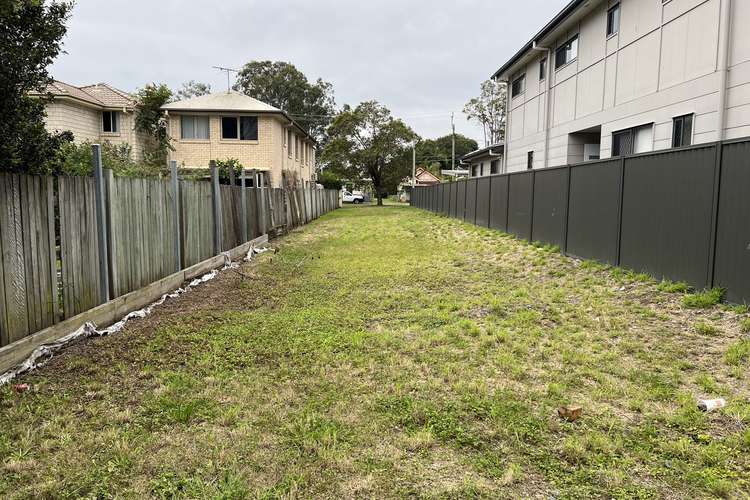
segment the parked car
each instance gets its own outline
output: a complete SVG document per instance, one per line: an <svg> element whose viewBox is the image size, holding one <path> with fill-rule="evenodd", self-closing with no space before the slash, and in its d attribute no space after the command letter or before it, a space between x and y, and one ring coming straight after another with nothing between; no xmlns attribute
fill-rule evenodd
<svg viewBox="0 0 750 500"><path fill-rule="evenodd" d="M343 196L342 202L347 203L360 204L364 202L364 196L361 194L353 194L347 191L344 191L342 196Z"/></svg>

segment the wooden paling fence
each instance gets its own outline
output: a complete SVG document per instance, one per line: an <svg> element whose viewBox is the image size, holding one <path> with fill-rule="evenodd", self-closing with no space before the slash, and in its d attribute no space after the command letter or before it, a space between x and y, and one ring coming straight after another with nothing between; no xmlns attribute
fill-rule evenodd
<svg viewBox="0 0 750 500"><path fill-rule="evenodd" d="M249 187L219 184L218 171L214 169L211 182L178 180L174 164L172 179L115 178L110 171L99 169L96 177L59 177L0 174L0 347L6 346L44 329L223 253L265 234L279 234L306 223L339 207L338 191L312 188L286 189L264 187L262 180Z"/></svg>

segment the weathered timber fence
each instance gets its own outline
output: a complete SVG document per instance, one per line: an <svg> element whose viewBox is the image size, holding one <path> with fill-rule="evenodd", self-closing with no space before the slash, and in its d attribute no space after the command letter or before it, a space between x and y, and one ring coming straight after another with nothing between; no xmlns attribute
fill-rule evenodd
<svg viewBox="0 0 750 500"><path fill-rule="evenodd" d="M523 239L558 245L564 253L648 273L658 278L685 282L697 288L722 287L731 302L750 303L750 139L741 139L565 166L483 177L416 189L411 205L479 225L504 231Z"/></svg>
<svg viewBox="0 0 750 500"><path fill-rule="evenodd" d="M215 192L211 183L178 179L174 164L171 179L118 178L102 167L95 152L95 168L101 179L86 177L51 177L0 173L0 348L25 339L33 334L151 285L182 270L196 266L266 234L279 234L306 223L339 207L338 191L309 187L289 190L264 186L262 175L240 176L241 185L218 185ZM245 181L251 178L253 187L246 187ZM215 245L215 236L219 237L220 245ZM99 230L105 244L102 249Z"/></svg>

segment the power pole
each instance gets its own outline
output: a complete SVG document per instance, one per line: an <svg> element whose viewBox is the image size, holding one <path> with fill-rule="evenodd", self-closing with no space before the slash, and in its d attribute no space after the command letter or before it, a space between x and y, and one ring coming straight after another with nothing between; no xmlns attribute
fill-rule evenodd
<svg viewBox="0 0 750 500"><path fill-rule="evenodd" d="M451 161L452 159L451 168L453 170L455 170L455 131L454 114L452 111L451 115L452 137L452 152Z"/></svg>

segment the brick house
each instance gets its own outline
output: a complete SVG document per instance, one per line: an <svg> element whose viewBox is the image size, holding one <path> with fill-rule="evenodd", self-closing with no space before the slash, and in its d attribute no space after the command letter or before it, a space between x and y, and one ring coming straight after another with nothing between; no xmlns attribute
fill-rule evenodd
<svg viewBox="0 0 750 500"><path fill-rule="evenodd" d="M116 145L126 143L132 147L132 154L135 159L142 158L143 150L148 140L146 136L136 132L134 125L134 110L136 102L129 94L104 83L78 87L59 81L55 81L46 88L45 93L52 96L52 100L46 105L46 128L51 132L71 131L77 144L86 141L94 143L108 142Z"/></svg>
<svg viewBox="0 0 750 500"><path fill-rule="evenodd" d="M305 184L315 181L315 141L285 112L251 97L237 92L223 92L201 96L168 104L162 107L168 119L168 128L174 150L170 152L170 160L176 160L180 168L207 168L209 161L234 158L240 161L244 168L265 171L271 186L281 187L283 177L292 177Z"/></svg>

